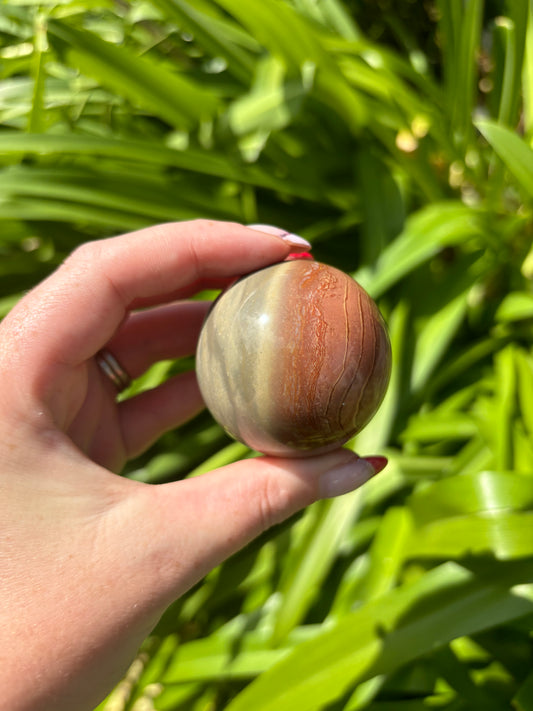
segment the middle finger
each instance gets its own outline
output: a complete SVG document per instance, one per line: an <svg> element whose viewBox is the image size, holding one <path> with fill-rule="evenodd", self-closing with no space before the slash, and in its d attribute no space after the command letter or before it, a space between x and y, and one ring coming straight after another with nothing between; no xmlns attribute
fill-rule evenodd
<svg viewBox="0 0 533 711"><path fill-rule="evenodd" d="M106 347L117 359L132 378L136 378L143 374L149 367L158 361L177 358L194 354L202 324L211 305L211 301L184 301L142 311L131 313Z"/></svg>

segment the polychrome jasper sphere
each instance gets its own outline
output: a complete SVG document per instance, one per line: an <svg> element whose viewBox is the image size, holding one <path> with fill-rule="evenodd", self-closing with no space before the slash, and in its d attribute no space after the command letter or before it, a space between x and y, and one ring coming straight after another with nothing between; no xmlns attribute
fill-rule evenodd
<svg viewBox="0 0 533 711"><path fill-rule="evenodd" d="M219 297L207 316L200 335L197 352L197 371L200 388L206 404L214 417L232 437L260 452L278 456L309 456L339 447L365 426L375 413L384 396L390 376L391 352L385 324L374 302L357 282L340 270L313 260L299 259L270 266L240 279Z"/></svg>

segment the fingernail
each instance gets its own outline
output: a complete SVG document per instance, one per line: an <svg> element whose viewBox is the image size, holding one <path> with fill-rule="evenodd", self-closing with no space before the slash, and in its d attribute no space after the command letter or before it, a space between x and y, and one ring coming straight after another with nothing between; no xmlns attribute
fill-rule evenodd
<svg viewBox="0 0 533 711"><path fill-rule="evenodd" d="M300 236L289 232L281 228L275 226L262 224L250 224L249 227L256 230L279 237L292 246L309 250L312 245L306 240Z"/></svg>
<svg viewBox="0 0 533 711"><path fill-rule="evenodd" d="M311 249L312 245L306 240L298 235L291 233L285 233L279 235L285 242L293 247L302 249L306 251Z"/></svg>
<svg viewBox="0 0 533 711"><path fill-rule="evenodd" d="M376 474L382 471L386 466L388 462L387 458L383 456L368 456L364 458L369 462L374 469Z"/></svg>
<svg viewBox="0 0 533 711"><path fill-rule="evenodd" d="M387 462L378 461L375 466L373 461L386 459L382 457L374 457L372 458L359 458L354 461L344 462L326 472L320 477L319 484L319 493L322 498L330 498L339 496L350 492L358 488L370 479L384 467Z"/></svg>

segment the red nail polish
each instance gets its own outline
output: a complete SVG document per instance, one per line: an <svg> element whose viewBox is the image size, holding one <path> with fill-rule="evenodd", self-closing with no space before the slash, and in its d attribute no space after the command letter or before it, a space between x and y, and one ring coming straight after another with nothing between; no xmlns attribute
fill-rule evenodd
<svg viewBox="0 0 533 711"><path fill-rule="evenodd" d="M387 458L383 456L370 456L365 458L371 465L377 474L383 470L386 466L388 462Z"/></svg>
<svg viewBox="0 0 533 711"><path fill-rule="evenodd" d="M301 251L303 252L298 252L292 253L291 252L285 260L285 261L289 261L299 259L307 259L314 260L314 258L310 252L306 251Z"/></svg>

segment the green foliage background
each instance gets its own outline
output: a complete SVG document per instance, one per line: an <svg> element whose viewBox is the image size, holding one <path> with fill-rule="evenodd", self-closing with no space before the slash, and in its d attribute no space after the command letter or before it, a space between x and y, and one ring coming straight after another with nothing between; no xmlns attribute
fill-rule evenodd
<svg viewBox="0 0 533 711"><path fill-rule="evenodd" d="M389 326L395 359L391 386L377 418L351 443L358 452L388 454L389 468L357 493L315 505L289 523L273 530L215 571L167 612L123 681L100 707L101 711L290 711L384 711L533 709L533 359L532 355L533 53L533 4L527 0L400 0L148 0L141 2L102 0L17 0L0 5L0 316L80 242L161 222L199 217L279 224L312 240L316 257L352 272L377 300ZM162 440L123 474L154 483L196 474L252 453L228 439L206 413ZM191 362L158 364L134 388L150 387Z"/></svg>

